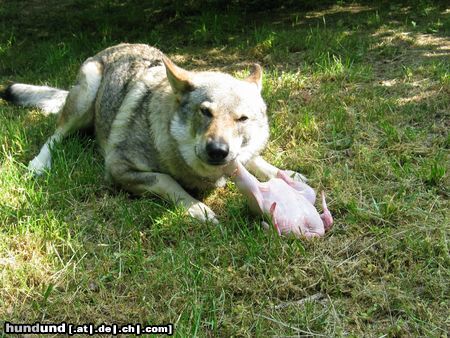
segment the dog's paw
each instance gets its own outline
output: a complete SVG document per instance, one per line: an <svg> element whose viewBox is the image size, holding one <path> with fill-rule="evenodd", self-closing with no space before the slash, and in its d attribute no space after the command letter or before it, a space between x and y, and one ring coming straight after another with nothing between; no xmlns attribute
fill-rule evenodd
<svg viewBox="0 0 450 338"><path fill-rule="evenodd" d="M188 208L188 212L190 216L195 218L203 222L211 222L218 225L218 221L214 212L207 206L203 203L199 202L194 204Z"/></svg>
<svg viewBox="0 0 450 338"><path fill-rule="evenodd" d="M303 175L297 172L290 170L284 170L284 171L289 177L295 181L306 183L307 183L308 179Z"/></svg>
<svg viewBox="0 0 450 338"><path fill-rule="evenodd" d="M47 157L36 156L33 160L29 162L28 169L31 174L35 176L40 176L50 169L51 167L51 157L47 156Z"/></svg>

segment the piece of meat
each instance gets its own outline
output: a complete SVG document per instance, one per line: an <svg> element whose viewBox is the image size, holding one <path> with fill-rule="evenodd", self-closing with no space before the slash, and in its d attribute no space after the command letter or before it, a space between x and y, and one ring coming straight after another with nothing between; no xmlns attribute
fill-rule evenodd
<svg viewBox="0 0 450 338"><path fill-rule="evenodd" d="M279 171L276 178L271 179L267 182L259 182L254 176L249 173L241 163L237 162L237 168L232 177L238 188L247 198L250 208L255 212L259 214L265 214L270 216L273 224L279 234L292 234L299 238L303 237L308 238L324 236L325 231L330 229L333 222L332 216L327 207L325 200L325 195L322 191L322 200L323 214L320 215L314 206L316 195L315 191L304 182L295 181L288 176L286 172Z"/></svg>

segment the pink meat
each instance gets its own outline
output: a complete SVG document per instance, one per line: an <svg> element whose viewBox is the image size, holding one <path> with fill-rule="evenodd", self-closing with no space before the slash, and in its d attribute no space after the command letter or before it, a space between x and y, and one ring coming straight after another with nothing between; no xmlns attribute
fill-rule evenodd
<svg viewBox="0 0 450 338"><path fill-rule="evenodd" d="M251 209L256 213L270 215L273 224L279 234L292 234L298 238L303 237L308 238L324 236L325 231L330 229L333 222L333 219L327 207L325 199L325 195L322 191L322 203L323 213L319 214L317 210L314 206L316 195L315 191L305 183L292 180L286 173L280 170L275 178L271 179L267 182L260 182L246 170L244 166L238 162L233 178L238 188L247 198Z"/></svg>

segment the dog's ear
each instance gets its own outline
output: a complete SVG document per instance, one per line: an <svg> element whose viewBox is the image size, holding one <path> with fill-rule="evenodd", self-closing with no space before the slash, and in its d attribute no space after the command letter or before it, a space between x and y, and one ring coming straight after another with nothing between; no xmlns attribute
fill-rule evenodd
<svg viewBox="0 0 450 338"><path fill-rule="evenodd" d="M245 81L256 84L257 87L261 92L262 88L262 73L263 73L261 65L254 63L251 69L250 75L246 78L245 77Z"/></svg>
<svg viewBox="0 0 450 338"><path fill-rule="evenodd" d="M191 81L191 73L177 66L167 57L163 55L163 62L165 66L166 70L167 77L172 88L175 94L182 94L188 91L193 90L193 85Z"/></svg>

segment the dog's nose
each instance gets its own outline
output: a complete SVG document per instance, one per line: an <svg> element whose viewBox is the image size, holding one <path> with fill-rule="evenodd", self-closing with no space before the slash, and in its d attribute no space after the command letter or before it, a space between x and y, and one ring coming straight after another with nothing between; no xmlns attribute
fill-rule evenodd
<svg viewBox="0 0 450 338"><path fill-rule="evenodd" d="M223 164L226 157L228 156L229 152L229 146L228 144L224 142L215 141L211 141L206 144L206 152L208 156L208 161L210 164L217 165Z"/></svg>

